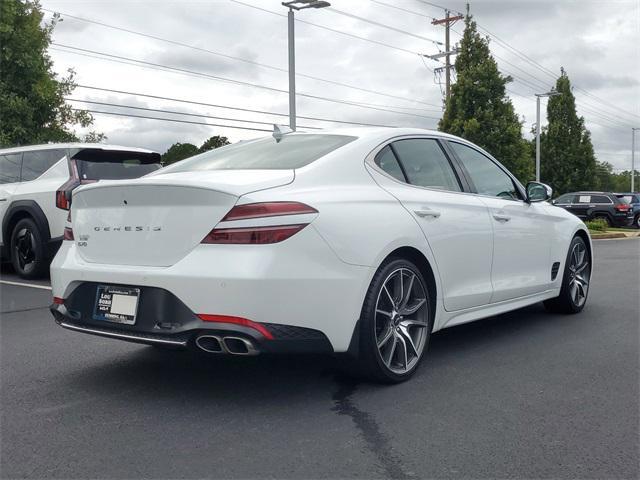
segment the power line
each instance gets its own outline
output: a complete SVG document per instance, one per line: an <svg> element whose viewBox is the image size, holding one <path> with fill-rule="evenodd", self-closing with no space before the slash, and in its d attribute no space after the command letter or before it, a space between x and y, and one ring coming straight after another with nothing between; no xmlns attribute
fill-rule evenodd
<svg viewBox="0 0 640 480"><path fill-rule="evenodd" d="M287 90L280 89L250 82L232 79L195 71L146 61L77 47L52 42L52 44L61 47L76 51L86 52L103 56L110 60L114 59L134 62L140 66L145 67L149 66L153 67L157 67L171 71L194 76L202 77L218 81L267 90L273 92L289 94ZM433 120L439 120L438 118L406 112L371 106L366 106L358 102L338 99L303 93L296 93L297 96L334 103L343 104L368 109L397 114L405 115Z"/></svg>
<svg viewBox="0 0 640 480"><path fill-rule="evenodd" d="M188 104L240 111L268 115L283 117L287 117L289 113L279 113L262 110L251 109L240 107L236 107L225 105L208 103L171 97L162 96L112 89L98 87L78 84L77 88L87 89L140 97L150 98ZM355 122L325 118L305 116L298 117L307 120L327 122L339 124L343 124L361 126L384 127L395 127L392 125L387 125L359 122Z"/></svg>
<svg viewBox="0 0 640 480"><path fill-rule="evenodd" d="M269 122L243 119L228 117L213 116L209 115L171 110L157 109L146 107L142 107L90 100L66 97L65 100L70 102L83 103L95 105L107 106L160 113L164 113L176 115L190 116L204 118L220 120L233 121L244 123L249 123L261 125L273 125L273 122ZM301 128L312 129L321 129L317 127L301 126Z"/></svg>
<svg viewBox="0 0 640 480"><path fill-rule="evenodd" d="M397 10L412 14L431 20L436 20L436 18L435 17L420 13L407 9L393 5L377 0L369 0L373 3L380 5Z"/></svg>
<svg viewBox="0 0 640 480"><path fill-rule="evenodd" d="M288 69L232 55L227 54L185 43L158 36L137 31L74 15L62 12L56 12L65 17L111 29L159 41L228 59L280 72L287 73ZM419 103L431 106L437 106L432 104L418 100L378 91L362 87L302 73L296 73L297 76L347 88L415 103ZM44 7L42 10L50 12L55 12Z"/></svg>
<svg viewBox="0 0 640 480"><path fill-rule="evenodd" d="M505 48L511 50L514 54L555 80L557 76L554 72L543 66L521 51L511 45L507 42L477 23L479 29L485 32ZM638 114L613 106L605 100L574 84L574 89L591 98L609 110L611 115L619 115L621 112L628 116L640 118ZM416 15L425 16L424 14L414 11L393 6L377 0L371 0L372 2L407 12ZM507 63L524 72L529 76L544 85L544 81L507 61L493 53L494 57L499 59ZM424 0L417 0L424 4L434 7L448 10L447 8ZM592 103L586 102L583 98L582 103L589 105L595 108L603 108ZM515 78L518 77L511 75Z"/></svg>
<svg viewBox="0 0 640 480"><path fill-rule="evenodd" d="M73 108L70 109L74 111L85 111L94 114L99 114L146 119L147 119L180 123L201 125L225 128L237 129L255 131L266 132L270 133L272 130L249 127L236 126L203 122L191 121L185 120L164 118L122 113L116 112L101 111L88 109L88 110Z"/></svg>
<svg viewBox="0 0 640 480"><path fill-rule="evenodd" d="M340 10L330 7L325 10L351 18L356 19L369 24L380 27L385 28L392 31L423 40L428 41L437 45L443 45L443 43L414 33L381 23L353 14Z"/></svg>
<svg viewBox="0 0 640 480"><path fill-rule="evenodd" d="M383 42L360 36L322 25L307 21L302 19L296 18L295 21L301 23L309 25L346 36L374 44L406 53L416 55L420 53L411 50L389 44ZM286 15L253 5L237 0L229 0L230 2L267 13L281 17L286 17Z"/></svg>
<svg viewBox="0 0 640 480"><path fill-rule="evenodd" d="M437 8L454 13L456 13L459 15L464 15L464 13L462 12L456 12L456 11L446 7L436 4L423 0L416 0L423 4L433 7Z"/></svg>

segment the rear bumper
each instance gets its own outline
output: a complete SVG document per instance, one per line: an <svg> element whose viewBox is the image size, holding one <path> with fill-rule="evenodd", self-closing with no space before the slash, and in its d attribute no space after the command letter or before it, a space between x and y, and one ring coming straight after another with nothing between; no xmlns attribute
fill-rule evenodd
<svg viewBox="0 0 640 480"><path fill-rule="evenodd" d="M614 215L613 218L613 222L614 226L619 227L625 227L629 226L633 224L634 216L632 215Z"/></svg>
<svg viewBox="0 0 640 480"><path fill-rule="evenodd" d="M189 340L201 330L226 331L222 324L201 321L197 315L217 315L239 317L278 329L283 334L297 336L298 328L320 332L328 341L332 351L343 352L348 350L372 273L372 268L347 264L340 260L313 228L309 226L283 243L268 245L199 245L178 262L169 267L151 267L86 263L77 252L78 246L72 242L64 242L51 266L52 296L65 299L65 311L56 307L54 314L60 322L91 327L114 328L104 322L92 320L96 284L141 287L141 298L154 289L163 290L177 301L168 301L166 296L157 296L149 305L149 312L140 317L145 323L142 333L174 336L189 331ZM255 336L255 330L243 331L241 325L232 325L232 331L252 336L256 342L267 343ZM155 326L158 322L179 324L173 330L167 331ZM79 308L73 294L87 299ZM79 312L79 317L69 316L68 309ZM114 324L117 329L131 330L125 325ZM269 343L264 352L277 344ZM92 285L93 290L88 291L86 285ZM140 343L150 343L141 338ZM286 328L295 327L287 333Z"/></svg>
<svg viewBox="0 0 640 480"><path fill-rule="evenodd" d="M55 320L61 327L78 332L142 344L157 345L188 349L197 349L196 340L203 335L225 338L230 337L247 340L252 347L252 353L328 353L333 352L330 342L324 334L316 330L275 324L261 324L269 333L272 338L268 338L253 328L233 324L205 322L185 306L178 298L166 290L150 287L141 288L136 324L128 325L93 319L93 300L96 296L97 283L86 282L79 285L63 304L52 304L50 308Z"/></svg>

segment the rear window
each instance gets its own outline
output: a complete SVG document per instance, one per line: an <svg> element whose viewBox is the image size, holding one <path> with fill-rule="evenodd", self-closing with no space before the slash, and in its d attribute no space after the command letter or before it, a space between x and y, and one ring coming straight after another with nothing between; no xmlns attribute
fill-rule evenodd
<svg viewBox="0 0 640 480"><path fill-rule="evenodd" d="M638 202L638 200L635 196L631 195L618 195L617 198L624 202L629 204Z"/></svg>
<svg viewBox="0 0 640 480"><path fill-rule="evenodd" d="M161 168L160 159L160 155L156 153L134 152L101 150L97 149L86 149L80 151L73 156L78 168L78 174L81 181L88 180L114 180L138 178Z"/></svg>
<svg viewBox="0 0 640 480"><path fill-rule="evenodd" d="M357 137L338 135L296 134L298 135L286 135L278 142L273 138L269 137L231 145L209 151L179 162L166 168L163 172L174 172L220 170L265 169L294 169L303 167L356 139Z"/></svg>

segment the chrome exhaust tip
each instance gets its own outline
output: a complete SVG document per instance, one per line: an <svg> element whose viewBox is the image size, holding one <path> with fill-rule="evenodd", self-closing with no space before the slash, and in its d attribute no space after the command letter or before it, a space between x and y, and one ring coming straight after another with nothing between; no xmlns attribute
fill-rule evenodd
<svg viewBox="0 0 640 480"><path fill-rule="evenodd" d="M244 355L246 356L257 355L259 352L255 347L252 342L245 338L239 337L233 337L229 336L222 339L222 343L225 350L227 352L234 355Z"/></svg>
<svg viewBox="0 0 640 480"><path fill-rule="evenodd" d="M220 337L215 336L211 335L202 335L197 338L195 342L200 349L209 353L226 353L222 343Z"/></svg>

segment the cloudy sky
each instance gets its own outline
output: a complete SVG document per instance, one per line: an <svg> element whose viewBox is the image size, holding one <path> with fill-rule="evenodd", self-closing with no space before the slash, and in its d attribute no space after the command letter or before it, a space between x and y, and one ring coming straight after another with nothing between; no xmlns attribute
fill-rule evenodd
<svg viewBox="0 0 640 480"><path fill-rule="evenodd" d="M58 73L73 67L79 87L73 94L73 105L97 111L176 119L197 123L180 123L95 113L95 130L105 133L110 143L148 147L163 152L174 142L190 142L198 145L211 135L225 135L232 141L264 135L261 131L238 129L230 126L270 130L270 123L288 124L287 114L287 12L279 0L124 1L41 0L47 14L61 12L63 20L55 29L51 55ZM441 113L442 93L432 70L442 64L420 57L418 53L433 54L443 49L444 27L431 25L431 19L444 16L441 6L463 12L466 3L456 0L331 0L332 8L298 12L296 26L298 121L300 127L339 127L327 120L434 128ZM631 126L640 127L640 0L471 1L471 10L484 34L491 33L491 48L503 73L515 78L507 89L528 135L535 120L535 94L550 89L563 66L575 86L579 114L585 117L599 159L613 164L616 169L630 168ZM459 41L464 23L453 25L452 43ZM76 100L99 102L114 105L86 104ZM148 95L192 102L153 98Z"/></svg>

